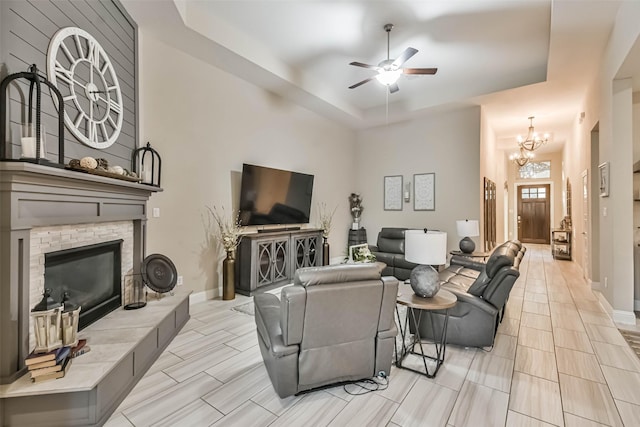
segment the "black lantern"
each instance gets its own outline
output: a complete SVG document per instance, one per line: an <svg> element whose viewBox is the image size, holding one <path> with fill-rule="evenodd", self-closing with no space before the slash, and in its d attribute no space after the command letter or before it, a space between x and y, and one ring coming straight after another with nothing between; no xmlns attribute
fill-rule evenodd
<svg viewBox="0 0 640 427"><path fill-rule="evenodd" d="M159 187L161 182L161 158L157 151L152 148L149 142L147 142L146 146L137 149L133 151L131 169L142 179L142 183ZM145 164L145 158L147 154L150 154L151 161ZM140 171L138 171L138 164L140 164ZM156 165L156 159L157 161L157 168Z"/></svg>
<svg viewBox="0 0 640 427"><path fill-rule="evenodd" d="M64 167L64 103L63 98L59 90L43 76L39 74L37 67L33 63L28 71L11 74L4 78L0 84L0 160L22 161L59 167ZM25 79L29 81L28 114L26 126L33 129L33 135L21 138L23 146L23 156L19 159L12 159L10 146L7 146L7 131L9 127L7 121L7 90L11 82L18 79ZM43 157L43 151L41 117L41 97L43 84L48 86L57 99L58 109L58 163L52 162ZM35 124L33 118L33 107L34 87L36 100L35 105Z"/></svg>

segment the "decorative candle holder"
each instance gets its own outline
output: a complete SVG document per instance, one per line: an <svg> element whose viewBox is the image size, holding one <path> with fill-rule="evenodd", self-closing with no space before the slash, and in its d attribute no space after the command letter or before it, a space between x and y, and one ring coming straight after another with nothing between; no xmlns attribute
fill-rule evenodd
<svg viewBox="0 0 640 427"><path fill-rule="evenodd" d="M61 315L62 333L62 341L64 346L76 346L78 343L78 336L77 338L79 319L79 315L82 307L70 301L68 292L64 292L63 301L64 308Z"/></svg>
<svg viewBox="0 0 640 427"><path fill-rule="evenodd" d="M159 187L161 182L161 158L158 152L152 148L150 142L147 142L146 146L137 149L133 151L132 158L131 170L137 174L142 179L142 183ZM145 165L145 159L148 153L150 156L150 163L148 160Z"/></svg>

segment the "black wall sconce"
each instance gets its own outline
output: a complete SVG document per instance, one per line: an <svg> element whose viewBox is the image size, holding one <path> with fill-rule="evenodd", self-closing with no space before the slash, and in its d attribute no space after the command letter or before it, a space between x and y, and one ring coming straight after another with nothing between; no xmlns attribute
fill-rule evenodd
<svg viewBox="0 0 640 427"><path fill-rule="evenodd" d="M147 142L146 146L137 149L133 151L131 169L142 179L142 183L159 187L161 183L161 158L158 152L152 148L149 142ZM150 165L148 161L145 167L145 158L147 154L150 154L151 158ZM138 171L138 164L140 164L140 171ZM156 158L157 160L157 168L156 165Z"/></svg>
<svg viewBox="0 0 640 427"><path fill-rule="evenodd" d="M34 63L29 67L28 71L11 74L4 78L0 84L0 161L20 161L64 168L64 100L59 90L43 76L39 74L37 67ZM34 135L29 135L33 140L25 141L29 138L22 138L22 143L30 142L35 144L32 157L25 157L25 150L23 145L23 156L17 159L13 159L8 131L9 125L7 118L8 94L8 88L10 83L18 79L25 79L29 82L28 113L26 126L30 127L34 124L33 119L33 107L34 87L36 100L35 107L35 130ZM58 163L52 162L45 158L44 148L41 139L41 107L42 85L46 85L56 97L58 102Z"/></svg>

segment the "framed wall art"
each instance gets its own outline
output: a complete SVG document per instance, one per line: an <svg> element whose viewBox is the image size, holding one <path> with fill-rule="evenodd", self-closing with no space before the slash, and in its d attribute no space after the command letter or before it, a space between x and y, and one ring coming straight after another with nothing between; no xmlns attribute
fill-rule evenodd
<svg viewBox="0 0 640 427"><path fill-rule="evenodd" d="M402 200L403 178L400 174L397 176L384 176L384 210L398 211L402 210Z"/></svg>
<svg viewBox="0 0 640 427"><path fill-rule="evenodd" d="M414 211L435 211L435 173L424 173L422 174L414 174Z"/></svg>
<svg viewBox="0 0 640 427"><path fill-rule="evenodd" d="M598 166L599 172L599 183L600 197L609 197L609 162L604 162Z"/></svg>

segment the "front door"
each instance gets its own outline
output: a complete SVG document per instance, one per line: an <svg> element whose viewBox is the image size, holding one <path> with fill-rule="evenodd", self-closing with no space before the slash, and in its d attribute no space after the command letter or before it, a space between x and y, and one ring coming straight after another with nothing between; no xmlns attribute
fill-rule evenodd
<svg viewBox="0 0 640 427"><path fill-rule="evenodd" d="M523 243L531 243L550 244L550 184L542 184L540 185L526 185L518 187L518 238Z"/></svg>

